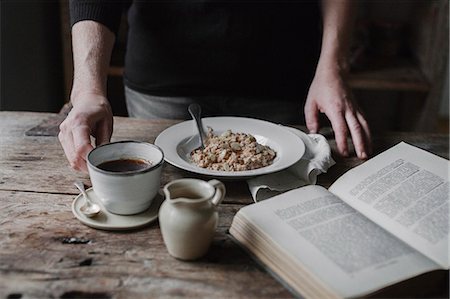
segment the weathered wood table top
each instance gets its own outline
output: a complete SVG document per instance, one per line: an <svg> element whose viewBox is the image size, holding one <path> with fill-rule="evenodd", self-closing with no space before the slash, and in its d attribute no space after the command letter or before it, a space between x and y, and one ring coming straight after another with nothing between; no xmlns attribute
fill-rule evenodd
<svg viewBox="0 0 450 299"><path fill-rule="evenodd" d="M174 259L166 251L157 222L138 230L118 233L93 229L80 223L71 213L71 204L78 192L72 183L78 178L90 187L89 177L70 169L56 135L58 121L61 117L56 114L38 113L0 112L0 298L152 298L156 297L229 298L282 298L293 297L283 286L269 275L230 239L228 232L234 214L243 206L253 203L245 181L225 182L228 194L220 208L220 224L212 245L207 255L196 262L185 262ZM380 152L401 141L405 141L448 159L449 135L406 133L392 133L374 138L375 153ZM123 118L115 118L114 140L132 139L153 142L160 131L177 122L168 120L150 121ZM327 187L339 176L352 167L362 163L357 158L337 159L337 164L319 178L317 183ZM162 185L176 178L196 176L166 164L163 170ZM434 295L437 282L433 281L415 296ZM34 128L43 122L44 131ZM330 138L331 145L335 149L335 142ZM392 293L404 288L396 287Z"/></svg>

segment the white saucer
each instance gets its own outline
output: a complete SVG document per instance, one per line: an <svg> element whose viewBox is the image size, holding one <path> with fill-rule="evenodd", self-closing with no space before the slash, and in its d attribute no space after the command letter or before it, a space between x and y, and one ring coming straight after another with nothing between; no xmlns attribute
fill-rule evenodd
<svg viewBox="0 0 450 299"><path fill-rule="evenodd" d="M138 228L149 224L157 219L160 206L164 199L161 195L157 194L149 208L145 211L141 213L133 215L119 215L108 212L104 207L92 188L88 188L87 192L91 200L99 204L101 208L101 212L97 215L91 218L87 217L80 211L80 207L84 204L84 200L82 194L79 194L74 200L72 204L72 211L76 218L84 224L93 228L105 230L129 230Z"/></svg>

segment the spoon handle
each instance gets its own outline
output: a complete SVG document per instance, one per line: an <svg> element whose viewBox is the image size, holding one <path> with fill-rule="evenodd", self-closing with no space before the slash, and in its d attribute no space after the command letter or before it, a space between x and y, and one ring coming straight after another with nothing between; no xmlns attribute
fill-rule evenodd
<svg viewBox="0 0 450 299"><path fill-rule="evenodd" d="M85 190L84 184L80 181L76 181L74 184L80 191L83 195L86 201L90 204L91 202Z"/></svg>
<svg viewBox="0 0 450 299"><path fill-rule="evenodd" d="M188 110L194 120L195 120L199 134L200 140L203 147L205 147L205 141L206 135L203 129L203 127L201 119L201 106L198 104L194 103L189 105Z"/></svg>

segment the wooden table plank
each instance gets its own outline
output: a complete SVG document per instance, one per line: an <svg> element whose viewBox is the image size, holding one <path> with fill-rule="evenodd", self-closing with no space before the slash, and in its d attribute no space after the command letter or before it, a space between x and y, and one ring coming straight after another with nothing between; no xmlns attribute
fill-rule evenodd
<svg viewBox="0 0 450 299"><path fill-rule="evenodd" d="M174 297L185 296L199 298L210 298L213 294L218 297L243 297L247 298L292 297L289 293L256 264L232 242L227 233L233 216L240 207L252 202L246 183L242 181L226 181L227 196L220 208L220 224L211 249L205 257L196 262L182 262L171 257L165 249L157 222L137 231L117 233L97 230L85 226L75 219L70 210L70 205L77 191L73 185L74 180L81 179L89 186L89 176L71 170L56 137L26 136L25 132L55 115L43 113L0 112L0 289L0 297L58 297L141 298L163 296ZM376 154L403 140L444 157L448 158L448 135L394 133L374 138ZM113 140L133 139L153 142L160 131L178 121L149 121L115 117L115 129ZM356 158L336 159L338 163L326 173L319 176L318 183L327 187L344 172L362 162ZM161 185L180 177L200 177L165 164ZM335 148L334 140L329 138L331 146Z"/></svg>
<svg viewBox="0 0 450 299"><path fill-rule="evenodd" d="M60 297L73 291L103 294L107 297L117 296L122 297L170 295L184 295L197 298L210 298L212 294L218 294L222 297L251 297L255 298L290 297L289 293L253 262L230 239L227 232L234 215L241 205L221 205L219 210L220 218L219 227L209 252L205 257L195 262L185 262L172 258L166 251L157 222L137 231L119 233L96 230L83 225L72 216L70 206L74 196L68 195L0 191L0 217L1 221L0 242L0 297L4 298L11 294L21 294L25 297ZM70 244L71 237L84 242Z"/></svg>
<svg viewBox="0 0 450 299"><path fill-rule="evenodd" d="M90 185L88 176L74 171L70 169L58 140L54 137L42 137L24 136L24 132L55 114L39 113L32 113L0 112L0 127L2 138L0 157L0 190L15 190L71 194L76 194L77 190L71 185L75 179L82 179L86 184ZM444 157L448 158L448 146L449 142L448 135L423 133L392 133L380 137L374 136L375 154L382 152L402 140ZM172 120L150 121L117 117L115 121L115 129L113 140L133 139L152 142L163 129L178 122ZM330 169L328 174L319 175L318 183L326 187L332 184L335 179L348 170L362 163L358 158L342 159L334 155L337 164ZM251 203L245 182L226 182L228 189L237 191L228 194L233 196L237 202ZM180 170L167 164L163 173L162 184L174 179L184 177L202 177L185 171ZM337 149L333 139L329 139L332 150ZM38 169L39 175L35 175Z"/></svg>
<svg viewBox="0 0 450 299"><path fill-rule="evenodd" d="M6 112L2 111L0 114L0 133L2 137L18 136L22 136L26 130L30 129L40 123L44 119L55 114L47 113L41 113L29 112L25 113L11 112ZM4 145L7 143L1 140L0 145Z"/></svg>
<svg viewBox="0 0 450 299"><path fill-rule="evenodd" d="M88 187L90 183L88 176L70 169L58 140L54 137L43 137L25 136L24 132L46 119L51 118L55 114L39 113L29 113L1 112L0 127L2 138L0 157L0 190L13 190L70 194L78 194L72 184L75 179L82 179ZM374 136L375 154L379 153L401 141L405 141L443 157L448 158L449 135L420 133L391 133L380 137ZM131 119L119 117L115 119L115 130L112 140L132 139L153 142L160 131L178 122L171 120L151 121ZM350 169L362 163L358 158L341 159L336 155L334 155L337 162L327 174L323 174L318 177L318 183L326 187L330 186L335 179ZM233 197L233 202L251 203L251 199L245 182L238 181L236 182L226 182L229 191L225 203ZM161 186L174 179L184 177L202 177L176 168L166 163L162 178ZM335 150L336 146L333 139L329 139L331 147Z"/></svg>
<svg viewBox="0 0 450 299"><path fill-rule="evenodd" d="M2 112L0 126L2 137L2 147L0 153L0 190L12 190L68 194L78 194L78 190L72 184L77 179L81 179L87 186L91 186L88 175L71 170L59 142L57 137L25 136L24 132L46 119L51 118L55 114L37 113L20 113ZM163 130L179 121L170 120L150 121L116 117L115 122L115 130L111 141L130 139L145 141L153 143L157 135ZM228 192L224 202L234 202L251 203L252 200L245 181L225 181ZM180 170L166 163L162 176L161 186L174 179L185 177L207 178Z"/></svg>
<svg viewBox="0 0 450 299"><path fill-rule="evenodd" d="M348 82L349 86L354 89L378 90L409 91L428 92L430 89L430 84L420 69L419 66L406 59L397 59L389 61L375 57L371 57L368 61L371 61L370 65L366 65L363 69L356 70L352 70L349 75Z"/></svg>
<svg viewBox="0 0 450 299"><path fill-rule="evenodd" d="M205 298L217 292L225 297L287 297L289 293L248 258L228 237L227 232L232 217L241 205L223 204L220 211L221 220L217 234L209 254L196 263L185 263L172 258L167 254L157 225L129 233L113 233L94 230L79 223L70 213L70 202L78 191L71 185L75 179L82 178L89 184L88 177L69 169L62 150L56 137L43 137L25 136L24 132L52 115L42 114L21 114L26 121L17 121L18 113L7 113L0 123L3 139L0 157L1 166L0 189L17 191L0 191L2 238L0 261L2 276L0 290L4 290L2 295L21 294L25 296L49 297L95 295L108 297L119 294L123 297L155 296L163 294ZM176 122L170 121L152 122L151 127L146 121L115 118L116 126L113 141L131 138L153 142L159 131ZM250 195L244 182L226 182L232 202L251 202ZM162 184L179 177L190 175L166 164ZM88 244L65 244L71 238L90 240ZM102 277L94 283L87 283L94 277Z"/></svg>
<svg viewBox="0 0 450 299"><path fill-rule="evenodd" d="M8 142L8 147L2 148L0 155L0 190L23 191L68 194L78 194L78 190L73 186L73 182L80 178L87 186L91 186L89 176L85 174L71 170L57 139L53 137L9 137L3 140ZM245 181L228 181L224 183L229 191L224 202L234 202L251 203L252 201ZM174 179L185 177L189 177L206 178L188 172L182 171L166 163L162 173L161 186Z"/></svg>

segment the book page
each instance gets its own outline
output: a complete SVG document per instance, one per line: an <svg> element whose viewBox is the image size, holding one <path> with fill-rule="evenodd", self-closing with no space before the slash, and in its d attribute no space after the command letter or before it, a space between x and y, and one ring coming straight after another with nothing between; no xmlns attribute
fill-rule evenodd
<svg viewBox="0 0 450 299"><path fill-rule="evenodd" d="M319 186L309 186L290 191L259 203L242 208L238 214L265 236L292 260L296 261L311 272L314 277L323 282L341 296L346 297L358 296L369 293L385 286L434 269L438 270L439 266L370 221L324 188Z"/></svg>
<svg viewBox="0 0 450 299"><path fill-rule="evenodd" d="M449 161L405 143L401 143L342 175L328 190L337 195L348 204L370 219L443 267L448 269L449 265L449 199L450 195L449 180Z"/></svg>

